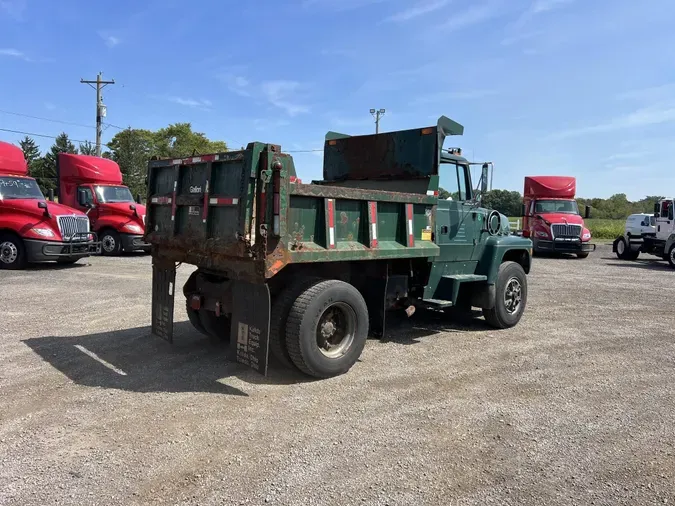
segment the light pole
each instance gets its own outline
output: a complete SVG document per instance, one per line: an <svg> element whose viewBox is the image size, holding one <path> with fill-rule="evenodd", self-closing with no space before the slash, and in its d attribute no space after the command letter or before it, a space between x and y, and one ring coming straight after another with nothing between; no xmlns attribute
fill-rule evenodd
<svg viewBox="0 0 675 506"><path fill-rule="evenodd" d="M378 110L374 109L370 109L370 113L372 114L375 119L376 130L376 134L380 133L379 132L379 123L380 119L385 113L385 108L384 110L383 108Z"/></svg>

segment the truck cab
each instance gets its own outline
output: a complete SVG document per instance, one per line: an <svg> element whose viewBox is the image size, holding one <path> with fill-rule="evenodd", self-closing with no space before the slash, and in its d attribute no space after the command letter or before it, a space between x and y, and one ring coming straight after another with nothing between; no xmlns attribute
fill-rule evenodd
<svg viewBox="0 0 675 506"><path fill-rule="evenodd" d="M525 178L523 197L523 225L522 236L532 238L535 252L566 253L574 253L580 258L586 258L597 246L591 243L591 232L585 225L575 199L576 181L574 177L562 176L530 176ZM585 219L590 217L590 208L586 207Z"/></svg>
<svg viewBox="0 0 675 506"><path fill-rule="evenodd" d="M34 178L28 176L28 168L21 149L9 143L0 142L0 269L23 269L28 263L52 261L71 264L98 251L94 235L90 231L90 221L84 213L61 204L47 201Z"/></svg>
<svg viewBox="0 0 675 506"><path fill-rule="evenodd" d="M148 251L150 246L143 241L146 209L144 205L135 202L129 188L123 185L123 178L118 164L111 160L92 156L61 153L58 157L57 172L59 183L59 201L86 212L91 222L92 229L97 233L101 243L101 254L109 256L120 255L121 253L140 250Z"/></svg>

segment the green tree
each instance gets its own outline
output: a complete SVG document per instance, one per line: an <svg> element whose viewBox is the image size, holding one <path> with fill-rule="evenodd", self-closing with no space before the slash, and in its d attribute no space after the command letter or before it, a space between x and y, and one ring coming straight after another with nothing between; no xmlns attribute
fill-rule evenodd
<svg viewBox="0 0 675 506"><path fill-rule="evenodd" d="M29 175L36 179L37 183L45 195L46 195L49 187L45 185L44 174L44 161L41 155L39 148L35 142L31 137L27 136L19 142L28 166Z"/></svg>
<svg viewBox="0 0 675 506"><path fill-rule="evenodd" d="M123 175L123 181L130 189L133 195L145 193L145 177L147 173L147 167L148 161L153 153L155 138L155 133L148 130L130 128L117 133L108 144L110 152L103 153L102 157L108 157L113 160L118 164Z"/></svg>
<svg viewBox="0 0 675 506"><path fill-rule="evenodd" d="M512 191L496 189L491 191L486 192L482 200L482 206L493 209L507 216L513 217L522 215L522 195L517 191Z"/></svg>
<svg viewBox="0 0 675 506"><path fill-rule="evenodd" d="M60 153L77 154L77 149L71 141L65 132L57 136L54 143L51 147L49 152L44 156L43 163L43 192L48 192L49 189L57 189L57 178L56 165L59 152Z"/></svg>
<svg viewBox="0 0 675 506"><path fill-rule="evenodd" d="M86 155L95 156L96 152L96 149L94 144L89 141L86 141L79 144L79 153L83 155Z"/></svg>
<svg viewBox="0 0 675 506"><path fill-rule="evenodd" d="M227 151L228 149L226 143L222 141L212 141L208 139L204 133L194 132L190 123L174 123L153 133L153 139L152 154L164 158L181 157L190 156L194 154L202 154Z"/></svg>

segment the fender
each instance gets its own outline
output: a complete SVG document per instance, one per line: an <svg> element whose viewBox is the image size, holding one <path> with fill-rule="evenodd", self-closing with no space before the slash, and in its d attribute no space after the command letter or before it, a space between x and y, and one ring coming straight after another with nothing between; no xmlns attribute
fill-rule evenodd
<svg viewBox="0 0 675 506"><path fill-rule="evenodd" d="M495 284L499 266L505 259L517 261L522 265L527 275L530 271L532 255L533 244L531 240L516 236L510 235L506 236L492 236L486 240L482 254L477 266L476 274L487 275L487 284Z"/></svg>
<svg viewBox="0 0 675 506"><path fill-rule="evenodd" d="M42 215L36 216L23 212L19 212L11 210L8 211L4 210L0 221L0 231L9 231L14 233L23 238L29 239L52 240L61 240L59 229L53 221ZM32 228L40 226L42 228L49 228L54 233L54 237L46 238L37 234L32 231Z"/></svg>

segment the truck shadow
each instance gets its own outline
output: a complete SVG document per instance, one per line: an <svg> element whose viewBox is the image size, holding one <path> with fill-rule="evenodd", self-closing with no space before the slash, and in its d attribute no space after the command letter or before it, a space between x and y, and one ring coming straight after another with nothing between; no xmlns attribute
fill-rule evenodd
<svg viewBox="0 0 675 506"><path fill-rule="evenodd" d="M421 338L427 337L442 333L450 333L496 331L483 320L478 318L482 315L480 310L474 310L472 314L474 318L467 321L461 321L443 312L419 309L409 318L403 314L393 313L387 315L385 334L380 341L406 345L417 344Z"/></svg>
<svg viewBox="0 0 675 506"><path fill-rule="evenodd" d="M673 271L673 268L669 265L667 261L651 260L636 260L632 261L628 260L624 261L613 259L610 257L606 258L602 260L616 260L612 262L606 262L606 265L616 267L653 270L656 271Z"/></svg>
<svg viewBox="0 0 675 506"><path fill-rule="evenodd" d="M25 270L28 271L42 271L65 270L75 269L81 268L88 267L92 265L84 260L80 260L79 262L72 264L62 264L53 262L37 263L31 263L27 264Z"/></svg>
<svg viewBox="0 0 675 506"><path fill-rule="evenodd" d="M150 334L150 326L81 336L63 337L53 336L27 339L22 341L42 358L74 382L80 385L144 393L153 392L193 392L212 393L241 396L248 396L245 392L217 381L223 378L237 374L240 366L227 361L225 348L210 345L205 339L196 338L194 328L187 322L176 322L174 329L174 343L170 344Z"/></svg>

